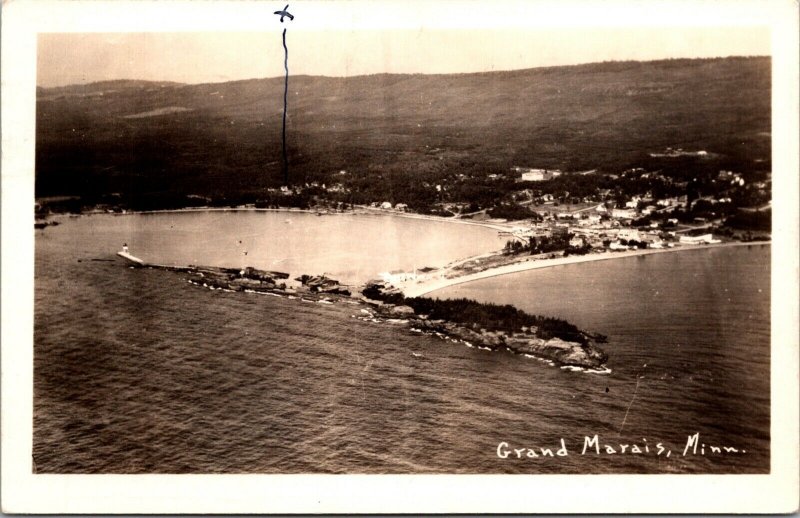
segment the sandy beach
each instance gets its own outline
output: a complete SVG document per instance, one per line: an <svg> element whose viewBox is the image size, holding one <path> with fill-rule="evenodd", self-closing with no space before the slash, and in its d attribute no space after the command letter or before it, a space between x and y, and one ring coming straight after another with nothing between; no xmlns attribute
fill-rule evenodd
<svg viewBox="0 0 800 518"><path fill-rule="evenodd" d="M731 242L708 245L685 245L672 248L635 250L619 252L608 252L578 256L571 256L548 259L528 259L515 263L453 278L432 277L398 286L406 297L418 297L451 286L497 276L530 270L572 264L624 258L654 254L706 249L720 247L764 245L769 245L770 241L755 241L753 242Z"/></svg>

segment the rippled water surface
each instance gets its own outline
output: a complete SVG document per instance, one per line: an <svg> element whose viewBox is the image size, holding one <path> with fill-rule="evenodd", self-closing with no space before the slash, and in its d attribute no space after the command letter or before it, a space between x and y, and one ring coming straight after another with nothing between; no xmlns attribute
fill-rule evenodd
<svg viewBox="0 0 800 518"><path fill-rule="evenodd" d="M359 321L359 306L343 302L325 305L254 294L210 291L188 284L180 273L128 268L112 254L124 240L147 261L237 264L244 248L258 260L247 263L271 268L282 246L292 273L316 273L330 267L351 275L438 262L497 248L495 232L484 228L410 220L387 222L376 217L298 215L231 213L217 221L215 213L160 216L82 217L36 232L34 411L34 459L38 473L554 473L769 472L769 246L760 246L683 252L560 267L493 278L436 292L433 296L462 296L513 304L532 312L555 315L609 336L610 375L574 374L522 356L484 351L412 333L405 325ZM496 449L503 440L513 447L558 448L564 437L568 456L500 459ZM649 453L581 454L584 437L596 434L603 444L648 444ZM707 455L681 456L688 434L699 432ZM711 444L735 447L745 453L709 454ZM307 249L287 237L269 236L291 226ZM323 251L338 246L348 259L330 262ZM426 251L397 254L407 243L427 245ZM658 442L673 453L656 455ZM363 223L373 231L351 230Z"/></svg>

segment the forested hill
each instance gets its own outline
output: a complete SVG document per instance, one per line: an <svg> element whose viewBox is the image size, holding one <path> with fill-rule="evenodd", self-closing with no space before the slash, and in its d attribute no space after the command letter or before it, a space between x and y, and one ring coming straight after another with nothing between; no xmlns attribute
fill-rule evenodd
<svg viewBox="0 0 800 518"><path fill-rule="evenodd" d="M558 168L568 171L594 169L611 172L646 162L649 153L669 147L706 150L718 159L720 167L770 167L770 61L768 57L638 62L618 62L500 72L447 75L375 75L344 78L291 76L289 84L288 140L291 182L329 181L333 175L344 169L349 187L364 198L381 195L402 198L422 182L435 182L457 175L506 174L512 166ZM107 193L137 196L168 192L209 196L255 193L281 184L281 130L283 77L212 84L190 85L162 82L119 81L37 90L36 196L75 194L90 198Z"/></svg>

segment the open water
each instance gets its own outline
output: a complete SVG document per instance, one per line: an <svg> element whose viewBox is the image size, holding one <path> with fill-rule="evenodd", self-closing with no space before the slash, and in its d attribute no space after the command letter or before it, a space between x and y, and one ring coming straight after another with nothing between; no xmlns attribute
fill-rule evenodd
<svg viewBox="0 0 800 518"><path fill-rule="evenodd" d="M682 252L558 267L483 280L431 294L512 303L533 312L560 316L589 330L609 335L610 375L569 372L523 356L485 351L412 333L406 325L359 321L360 306L343 302L325 305L256 294L211 291L188 284L180 273L129 268L113 256L123 240L148 261L222 262L239 260L238 240L251 239L247 248L262 268L282 259L279 252L264 252L255 230L262 222L270 229L292 226L304 238L281 244L292 274L320 272L302 269L325 263L326 270L370 276L380 270L440 262L496 248L495 232L479 227L394 218L325 216L274 213L257 221L253 213L209 213L172 215L95 216L70 219L36 233L33 459L38 473L764 473L769 472L769 246L758 246ZM498 458L498 444L556 451L564 438L568 455ZM340 260L315 262L314 253L330 242L355 251L339 255ZM582 453L584 438L596 435L618 453ZM699 433L706 455L682 455L688 434ZM738 453L710 454L710 445L735 447ZM421 255L396 253L422 244L431 245ZM211 244L189 250L200 234ZM244 229L232 245L231 229ZM363 260L359 246L374 250ZM172 229L171 239L160 237L162 229ZM643 453L630 453L634 443Z"/></svg>

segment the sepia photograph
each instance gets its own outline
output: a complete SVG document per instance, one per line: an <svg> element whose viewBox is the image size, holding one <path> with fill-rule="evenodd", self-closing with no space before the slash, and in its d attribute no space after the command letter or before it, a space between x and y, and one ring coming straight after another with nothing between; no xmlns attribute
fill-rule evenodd
<svg viewBox="0 0 800 518"><path fill-rule="evenodd" d="M776 108L776 68L793 39L778 39L774 13L797 15L793 2L768 2L762 18L711 21L758 8L745 2L696 3L698 20L639 23L586 19L599 3L572 3L548 15L543 2L478 3L243 2L230 16L251 21L237 28L226 17L163 27L140 25L141 14L170 6L130 6L131 19L108 22L112 7L100 2L97 23L45 23L29 34L27 96L30 149L23 232L31 244L29 271L29 358L27 446L18 456L31 481L42 475L334 475L486 475L513 475L517 488L531 475L684 475L776 476L797 464L797 424L776 427L776 407L797 418L797 326L796 192L781 196L779 186L797 188L796 139L775 131L796 124L796 111ZM796 473L774 487L797 505ZM7 285L9 243L4 237L3 286ZM775 400L783 381L793 397ZM3 163L4 192L14 170ZM776 384L776 368L791 373ZM223 1L203 6L211 14Z"/></svg>

